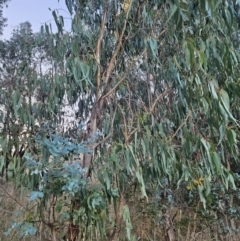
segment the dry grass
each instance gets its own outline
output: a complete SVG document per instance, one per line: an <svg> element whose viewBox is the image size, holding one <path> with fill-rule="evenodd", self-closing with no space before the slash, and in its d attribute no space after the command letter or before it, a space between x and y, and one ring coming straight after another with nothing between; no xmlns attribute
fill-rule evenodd
<svg viewBox="0 0 240 241"><path fill-rule="evenodd" d="M46 238L47 231L46 233L42 228L41 223L37 223L36 225L40 231L33 237L28 237L20 238L18 230L13 230L9 236L6 236L4 233L11 227L11 223L14 222L18 223L28 218L29 212L25 212L26 205L29 197L26 191L22 190L22 192L14 188L13 184L4 182L0 182L0 188L1 192L0 197L0 241L17 241L21 240L26 241L38 241L51 240ZM29 210L32 208L28 206Z"/></svg>
<svg viewBox="0 0 240 241"><path fill-rule="evenodd" d="M139 199L139 195L133 192L129 192L128 196L126 196L125 202L129 207L131 214L132 227L132 232L136 239L136 240L147 241L167 241L166 230L164 230L164 216L161 205L152 204L151 198L148 203L145 199ZM176 241L236 241L240 240L239 234L231 232L226 235L220 235L221 227L215 222L201 218L198 214L196 214L192 208L178 209L176 207L171 209L171 213L173 220L174 229L176 236ZM49 229L44 226L40 223L38 223L38 231L37 236L20 239L17 232L12 232L7 238L4 234L8 229L12 221L19 222L24 219L28 218L22 207L26 205L28 197L26 195L21 198L20 191L14 189L12 184L0 182L1 189L0 196L0 241L8 241L10 240L15 241L19 240L30 241L39 241L50 240ZM119 240L126 240L126 233L124 221L122 221L122 228L119 236ZM225 223L226 226L230 226L230 220L226 218ZM239 228L240 222L235 221L236 228ZM112 228L111 223L109 223L108 228ZM111 214L112 218L115 214Z"/></svg>

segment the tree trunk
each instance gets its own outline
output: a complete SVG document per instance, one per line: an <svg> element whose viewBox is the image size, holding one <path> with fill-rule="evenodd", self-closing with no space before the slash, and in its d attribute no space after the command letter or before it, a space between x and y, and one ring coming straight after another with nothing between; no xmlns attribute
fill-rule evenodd
<svg viewBox="0 0 240 241"><path fill-rule="evenodd" d="M76 225L75 225L71 222L68 227L68 231L66 236L65 236L64 240L71 241L77 241L77 240L79 233L79 227Z"/></svg>
<svg viewBox="0 0 240 241"><path fill-rule="evenodd" d="M115 223L114 229L112 234L111 237L111 241L118 241L119 239L119 234L121 230L122 214L124 203L124 195L122 194L121 193L118 206L116 214Z"/></svg>
<svg viewBox="0 0 240 241"><path fill-rule="evenodd" d="M175 241L176 239L175 234L174 227L171 216L170 209L166 209L168 210L165 210L165 215L164 213L165 221L165 233L166 241Z"/></svg>
<svg viewBox="0 0 240 241"><path fill-rule="evenodd" d="M56 228L53 226L51 229L51 241L57 241L56 234Z"/></svg>
<svg viewBox="0 0 240 241"><path fill-rule="evenodd" d="M73 219L72 219L69 221L67 234L65 235L63 239L69 241L77 241L78 239L79 234L80 230L79 229L79 225L77 225L73 224ZM71 212L72 214L74 210L79 210L80 208L81 203L79 199L78 201L77 199L73 201L72 202L72 207Z"/></svg>
<svg viewBox="0 0 240 241"><path fill-rule="evenodd" d="M234 219L230 217L230 228L231 232L230 230L231 239L234 241L238 240L237 239L235 231L236 230L236 226L235 221ZM231 195L230 198L230 206L232 209L233 203L233 195Z"/></svg>

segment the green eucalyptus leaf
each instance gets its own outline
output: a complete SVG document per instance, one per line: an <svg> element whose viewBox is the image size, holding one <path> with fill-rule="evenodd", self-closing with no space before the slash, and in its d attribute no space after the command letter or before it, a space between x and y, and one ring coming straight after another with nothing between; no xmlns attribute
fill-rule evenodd
<svg viewBox="0 0 240 241"><path fill-rule="evenodd" d="M223 89L222 89L219 91L220 97L224 106L229 113L230 110L230 100L227 92Z"/></svg>

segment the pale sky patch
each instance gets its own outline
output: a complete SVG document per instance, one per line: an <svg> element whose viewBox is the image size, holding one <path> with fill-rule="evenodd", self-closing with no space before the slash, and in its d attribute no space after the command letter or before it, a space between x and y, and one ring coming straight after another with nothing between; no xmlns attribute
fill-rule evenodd
<svg viewBox="0 0 240 241"><path fill-rule="evenodd" d="M24 22L29 21L32 25L33 32L39 32L41 25L47 22L52 24L53 31L56 30L55 23L53 18L52 13L49 9L50 8L51 10L58 9L60 14L65 18L65 23L66 29L70 29L70 19L69 21L70 16L67 10L64 0L11 0L8 4L8 8L4 8L3 14L8 20L7 22L8 26L4 28L2 39L9 39L14 28L16 28L20 23Z"/></svg>

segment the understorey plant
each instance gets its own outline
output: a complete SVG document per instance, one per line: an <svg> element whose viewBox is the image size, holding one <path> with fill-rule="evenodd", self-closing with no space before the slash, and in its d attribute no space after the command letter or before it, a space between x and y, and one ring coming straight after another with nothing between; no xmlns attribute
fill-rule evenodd
<svg viewBox="0 0 240 241"><path fill-rule="evenodd" d="M22 214L21 222L13 222L5 235L8 236L14 231L18 231L20 236L23 237L36 234L41 231L44 225L45 231L43 235L46 235L55 241L59 238L66 240L74 240L73 237L91 238L93 232L103 238L105 234L105 226L107 219L107 199L104 193L103 186L99 184L93 184L85 175L85 170L81 165L81 158L83 154L92 152L86 148L87 143L93 142L96 137L89 139L85 142L79 143L75 140L57 135L51 135L47 138L39 135L34 139L38 150L37 155L30 152L24 155L25 161L24 167L21 171L21 184L29 189L30 194ZM117 191L115 195L117 198Z"/></svg>

